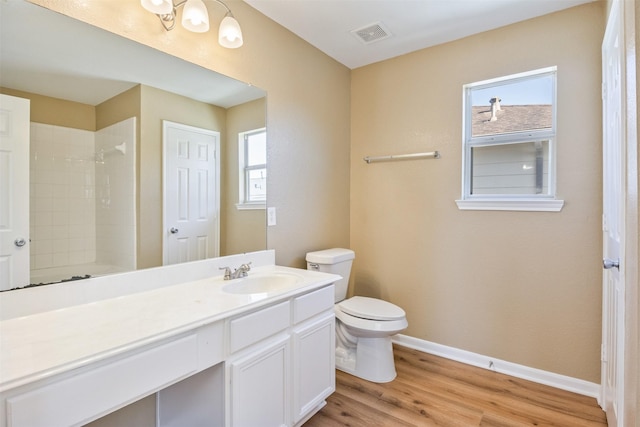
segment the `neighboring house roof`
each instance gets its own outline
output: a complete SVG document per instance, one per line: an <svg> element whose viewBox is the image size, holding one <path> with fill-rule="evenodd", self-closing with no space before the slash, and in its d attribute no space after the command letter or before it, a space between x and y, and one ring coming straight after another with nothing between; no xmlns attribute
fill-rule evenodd
<svg viewBox="0 0 640 427"><path fill-rule="evenodd" d="M476 106L472 107L472 135L475 136L507 133L537 129L552 128L552 105L547 104L545 105L501 105L500 110L496 111L496 120L491 121L492 113L492 106Z"/></svg>

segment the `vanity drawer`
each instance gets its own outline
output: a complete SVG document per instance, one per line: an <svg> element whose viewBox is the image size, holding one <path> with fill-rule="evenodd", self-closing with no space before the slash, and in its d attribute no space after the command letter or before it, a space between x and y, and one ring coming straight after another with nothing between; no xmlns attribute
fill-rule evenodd
<svg viewBox="0 0 640 427"><path fill-rule="evenodd" d="M290 303L287 301L241 317L233 319L229 322L230 340L230 352L233 353L252 344L277 333L287 328L290 322Z"/></svg>
<svg viewBox="0 0 640 427"><path fill-rule="evenodd" d="M294 325L314 316L322 312L333 308L335 297L334 284L301 296L294 299L294 306L293 313Z"/></svg>
<svg viewBox="0 0 640 427"><path fill-rule="evenodd" d="M30 392L7 399L7 415L9 427L50 427L55 419L55 425L65 426L80 425L158 390L183 378L197 370L197 340L194 334L143 352L34 390Z"/></svg>

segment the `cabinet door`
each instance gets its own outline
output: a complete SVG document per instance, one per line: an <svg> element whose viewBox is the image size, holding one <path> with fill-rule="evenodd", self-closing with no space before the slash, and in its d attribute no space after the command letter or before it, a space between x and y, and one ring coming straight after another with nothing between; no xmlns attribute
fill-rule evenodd
<svg viewBox="0 0 640 427"><path fill-rule="evenodd" d="M294 364L294 419L296 423L308 415L332 393L335 391L335 320L333 310L321 317L302 324L293 331L294 352L293 356Z"/></svg>
<svg viewBox="0 0 640 427"><path fill-rule="evenodd" d="M290 339L288 335L284 335L265 347L261 342L260 349L233 360L230 364L230 392L231 396L230 409L230 424L234 427L278 427L290 425L290 392L289 388L290 374Z"/></svg>

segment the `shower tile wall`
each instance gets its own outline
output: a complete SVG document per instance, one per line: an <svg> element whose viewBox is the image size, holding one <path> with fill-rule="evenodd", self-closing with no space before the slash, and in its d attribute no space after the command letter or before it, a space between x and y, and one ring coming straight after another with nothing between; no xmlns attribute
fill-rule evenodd
<svg viewBox="0 0 640 427"><path fill-rule="evenodd" d="M135 166L135 137L136 121L135 117L114 124L96 132L96 233L97 243L96 260L99 264L113 266L125 271L136 269ZM119 146L124 152L114 149Z"/></svg>
<svg viewBox="0 0 640 427"><path fill-rule="evenodd" d="M84 264L96 264L102 266L99 274L136 269L135 178L135 118L131 118L94 132L37 123L31 123L30 192L30 204L31 271ZM94 274L91 270L74 268L71 274L59 279L75 275ZM123 151L116 150L115 146L121 146Z"/></svg>
<svg viewBox="0 0 640 427"><path fill-rule="evenodd" d="M96 257L95 186L95 137L93 132L36 123L31 123L30 188L30 204L31 269L37 269L94 262Z"/></svg>

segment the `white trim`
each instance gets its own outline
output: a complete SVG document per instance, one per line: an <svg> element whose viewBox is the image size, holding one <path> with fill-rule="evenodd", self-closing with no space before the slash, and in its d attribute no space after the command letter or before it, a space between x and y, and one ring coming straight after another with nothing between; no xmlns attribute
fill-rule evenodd
<svg viewBox="0 0 640 427"><path fill-rule="evenodd" d="M557 66L543 68L463 85L463 100L462 122L463 126L462 139L462 185L461 200L457 201L459 209L470 210L506 210L529 211L559 211L562 207L562 200L559 206L545 206L545 202L528 205L521 202L522 195L500 194L505 199L517 202L512 204L499 202L483 203L485 202L466 204L474 197L471 193L472 148L497 145L505 145L536 140L548 140L549 146L548 173L548 188L545 194L548 197L555 197L556 193L557 167L556 161L557 129ZM471 91L478 89L486 89L499 84L512 83L542 76L552 76L552 129L530 130L473 137L472 132L472 123L471 114L472 108Z"/></svg>
<svg viewBox="0 0 640 427"><path fill-rule="evenodd" d="M591 397L598 399L600 388L600 384L558 374L518 364L439 344L401 334L392 337L393 343L403 346L459 362L478 367L545 385Z"/></svg>
<svg viewBox="0 0 640 427"><path fill-rule="evenodd" d="M237 210L241 210L266 209L266 201L248 201L249 195L247 176L247 169L265 169L266 173L266 164L254 165L251 168L246 166L247 160L246 156L248 137L252 135L265 134L266 139L266 127L262 127L256 129L240 132L238 134L238 182L239 186L238 193L238 202L236 205Z"/></svg>
<svg viewBox="0 0 640 427"><path fill-rule="evenodd" d="M550 199L512 199L508 200L502 199L468 199L466 200L456 200L457 205L460 210L484 210L523 211L538 211L559 212L562 208L564 204L564 200Z"/></svg>
<svg viewBox="0 0 640 427"><path fill-rule="evenodd" d="M235 205L238 211L239 210L265 210L266 208L266 203L237 203Z"/></svg>
<svg viewBox="0 0 640 427"><path fill-rule="evenodd" d="M557 66L552 66L538 69L495 78L485 80L464 85L463 88L466 89L466 88L491 87L497 83L501 83L507 81L513 81L521 79L525 79L529 78L533 76L539 76L545 74L553 74L557 72Z"/></svg>

